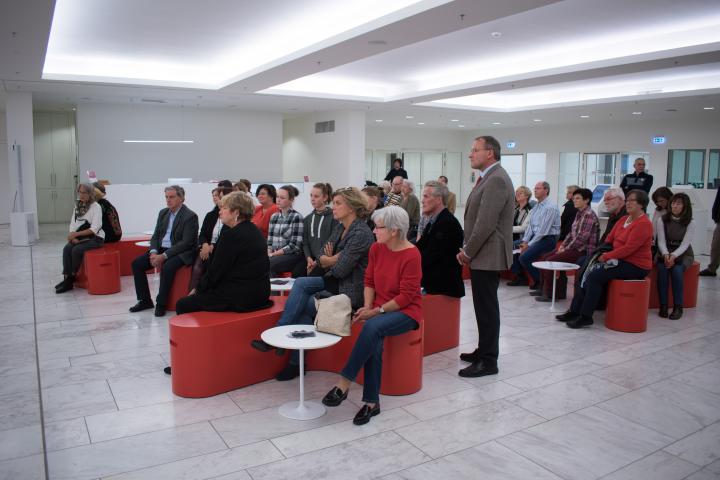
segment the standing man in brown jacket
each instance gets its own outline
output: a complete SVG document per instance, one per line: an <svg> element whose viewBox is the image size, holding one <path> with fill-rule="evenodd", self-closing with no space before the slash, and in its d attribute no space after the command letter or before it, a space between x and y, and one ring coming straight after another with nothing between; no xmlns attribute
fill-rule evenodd
<svg viewBox="0 0 720 480"><path fill-rule="evenodd" d="M497 361L499 350L500 313L497 293L499 282L499 271L507 270L512 262L512 229L515 203L513 186L510 177L500 164L500 143L492 136L482 136L476 138L469 156L472 168L480 171L480 178L467 199L464 220L464 245L456 256L459 262L470 266L473 301L478 331L478 347L474 352L461 354L461 360L472 363L458 372L461 377L479 377L498 373Z"/></svg>

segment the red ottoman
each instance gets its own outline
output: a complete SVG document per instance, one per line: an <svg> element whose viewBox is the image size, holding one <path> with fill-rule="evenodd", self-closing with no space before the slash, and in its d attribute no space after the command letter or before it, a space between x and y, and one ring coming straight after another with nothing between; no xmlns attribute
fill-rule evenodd
<svg viewBox="0 0 720 480"><path fill-rule="evenodd" d="M83 257L83 262L76 278L75 285L81 288L86 288L89 294L96 295L100 295L113 294L121 291L119 256L117 252L102 247L97 249L87 251Z"/></svg>
<svg viewBox="0 0 720 480"><path fill-rule="evenodd" d="M684 298L684 308L694 308L697 304L697 300L699 280L700 263L696 261L684 272L683 280L684 288L683 294ZM652 270L648 277L651 281L651 286L649 304L649 308L654 309L660 307L657 285L657 267L654 265ZM668 299L669 307L674 306L671 283L668 289Z"/></svg>
<svg viewBox="0 0 720 480"><path fill-rule="evenodd" d="M118 251L120 256L120 271L122 276L128 276L132 275L132 262L139 256L147 252L149 248L135 245L136 242L145 241L149 241L151 237L148 235L137 235L133 236L123 237L119 242L105 244L105 248Z"/></svg>
<svg viewBox="0 0 720 480"><path fill-rule="evenodd" d="M422 300L424 331L424 356L453 348L459 346L460 326L460 299L443 295L423 295Z"/></svg>
<svg viewBox="0 0 720 480"><path fill-rule="evenodd" d="M229 312L197 312L174 316L169 320L170 353L172 372L172 390L174 394L184 397L199 398L212 396L271 379L287 364L287 356L280 356L259 352L250 346L251 340L258 339L264 330L274 327L281 315L285 305L285 297L274 297L272 307L252 312L241 313Z"/></svg>
<svg viewBox="0 0 720 480"><path fill-rule="evenodd" d="M650 292L650 280L646 278L642 280L610 280L608 290L608 297L605 324L606 328L622 332L637 333L647 331L648 303Z"/></svg>
<svg viewBox="0 0 720 480"><path fill-rule="evenodd" d="M191 275L192 271L192 266L187 266L187 265L179 268L176 272L173 282L173 284L168 297L166 306L166 310L171 311L175 311L176 303L179 299L188 295Z"/></svg>

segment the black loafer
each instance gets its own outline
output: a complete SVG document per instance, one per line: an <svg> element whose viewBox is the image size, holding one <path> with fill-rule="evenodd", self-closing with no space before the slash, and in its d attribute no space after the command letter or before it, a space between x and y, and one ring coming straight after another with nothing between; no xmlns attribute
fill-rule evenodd
<svg viewBox="0 0 720 480"><path fill-rule="evenodd" d="M558 321L566 322L578 319L581 316L578 314L576 314L570 311L568 311L564 313L555 317Z"/></svg>
<svg viewBox="0 0 720 480"><path fill-rule="evenodd" d="M346 399L348 395L349 389L344 392L338 387L333 387L325 396L322 400L322 403L327 406L333 407L338 406Z"/></svg>
<svg viewBox="0 0 720 480"><path fill-rule="evenodd" d="M506 283L507 286L528 286L528 284L527 280L516 279Z"/></svg>
<svg viewBox="0 0 720 480"><path fill-rule="evenodd" d="M168 366L164 368L164 373L168 375L171 375L171 368L172 367Z"/></svg>
<svg viewBox="0 0 720 480"><path fill-rule="evenodd" d="M497 365L490 365L480 361L473 363L467 367L463 369L461 369L458 373L459 376L468 378L472 378L490 375L494 375L498 373L498 369Z"/></svg>
<svg viewBox="0 0 720 480"><path fill-rule="evenodd" d="M573 320L567 320L566 324L568 328L579 329L585 326L589 326L594 323L592 317L582 315L582 316Z"/></svg>
<svg viewBox="0 0 720 480"><path fill-rule="evenodd" d="M271 351L274 347L272 345L268 344L261 339L256 339L251 341L251 347L255 349L264 353Z"/></svg>
<svg viewBox="0 0 720 480"><path fill-rule="evenodd" d="M69 282L62 285L54 291L58 294L64 293L73 289L73 282Z"/></svg>
<svg viewBox="0 0 720 480"><path fill-rule="evenodd" d="M152 309L154 306L152 301L148 300L140 300L133 306L129 308L130 313L134 313L149 309Z"/></svg>
<svg viewBox="0 0 720 480"><path fill-rule="evenodd" d="M354 425L363 425L368 423L372 417L377 415L380 413L380 409L379 404L375 404L375 406L371 407L366 404L358 411L353 420Z"/></svg>
<svg viewBox="0 0 720 480"><path fill-rule="evenodd" d="M158 305L155 308L154 312L154 316L157 317L161 317L165 316L166 312L166 308L164 306Z"/></svg>
<svg viewBox="0 0 720 480"><path fill-rule="evenodd" d="M469 363L473 363L477 361L477 348L476 350L470 353L461 353L460 356L461 361L467 362Z"/></svg>

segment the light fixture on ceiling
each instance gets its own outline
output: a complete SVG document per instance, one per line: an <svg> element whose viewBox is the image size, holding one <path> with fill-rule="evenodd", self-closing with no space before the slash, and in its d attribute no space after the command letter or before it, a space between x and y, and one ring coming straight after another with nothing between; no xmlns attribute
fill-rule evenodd
<svg viewBox="0 0 720 480"><path fill-rule="evenodd" d="M407 115L406 114L405 119L414 119L414 116L410 115Z"/></svg>
<svg viewBox="0 0 720 480"><path fill-rule="evenodd" d="M458 124L458 128L465 128L465 125L460 124L459 126Z"/></svg>
<svg viewBox="0 0 720 480"><path fill-rule="evenodd" d="M703 107L703 110L715 110L715 107Z"/></svg>
<svg viewBox="0 0 720 480"><path fill-rule="evenodd" d="M542 119L533 119L533 122L542 122Z"/></svg>
<svg viewBox="0 0 720 480"><path fill-rule="evenodd" d="M459 119L452 119L449 121L454 122L459 122Z"/></svg>
<svg viewBox="0 0 720 480"><path fill-rule="evenodd" d="M382 123L383 121L383 119L376 119L375 122L378 123Z"/></svg>
<svg viewBox="0 0 720 480"><path fill-rule="evenodd" d="M425 123L423 122L418 122L417 125L425 125Z"/></svg>
<svg viewBox="0 0 720 480"><path fill-rule="evenodd" d="M500 125L503 123L499 122L492 122L492 125Z"/></svg>
<svg viewBox="0 0 720 480"><path fill-rule="evenodd" d="M502 36L502 32L496 31L490 33L491 37L495 39L500 38Z"/></svg>
<svg viewBox="0 0 720 480"><path fill-rule="evenodd" d="M193 144L195 140L143 140L129 139L125 139L122 143L149 143L172 144Z"/></svg>
<svg viewBox="0 0 720 480"><path fill-rule="evenodd" d="M584 114L579 116L581 117L579 118L585 119L590 118L590 115Z"/></svg>
<svg viewBox="0 0 720 480"><path fill-rule="evenodd" d="M634 111L633 113L632 111L632 115L642 115L642 112L638 111Z"/></svg>

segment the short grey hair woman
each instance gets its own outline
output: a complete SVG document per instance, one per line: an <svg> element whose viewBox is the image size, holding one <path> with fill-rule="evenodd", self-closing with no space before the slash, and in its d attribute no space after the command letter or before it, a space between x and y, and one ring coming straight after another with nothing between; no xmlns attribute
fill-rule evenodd
<svg viewBox="0 0 720 480"><path fill-rule="evenodd" d="M103 245L105 235L102 229L102 209L95 200L95 189L91 183L78 184L76 205L70 222L69 229L68 241L63 250L63 280L55 286L56 293L63 293L73 289L73 283L82 263L84 255L86 251L99 248Z"/></svg>

